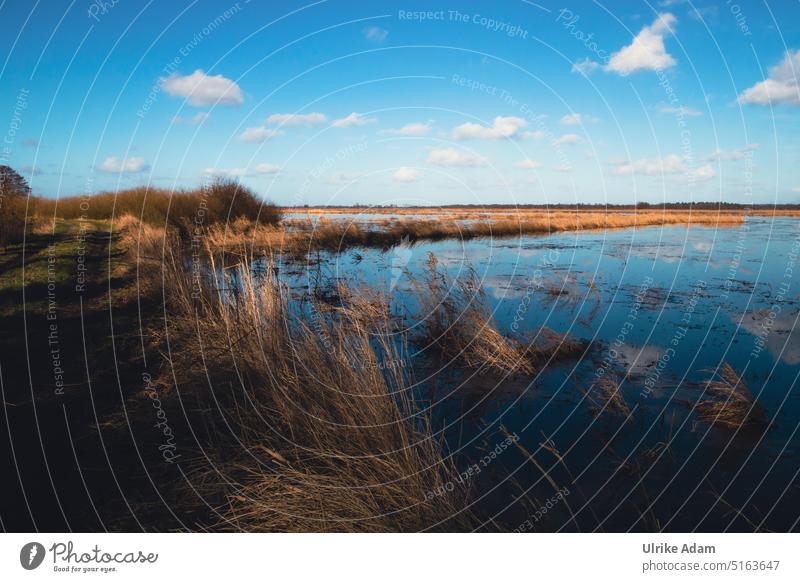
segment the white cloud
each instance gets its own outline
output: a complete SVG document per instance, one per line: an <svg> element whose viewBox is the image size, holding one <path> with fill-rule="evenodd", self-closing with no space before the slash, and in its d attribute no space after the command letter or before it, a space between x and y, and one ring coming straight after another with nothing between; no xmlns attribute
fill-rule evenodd
<svg viewBox="0 0 800 582"><path fill-rule="evenodd" d="M400 128L396 129L385 130L382 133L389 135L394 135L410 137L415 137L427 135L431 129L430 123L425 123L417 122L407 124Z"/></svg>
<svg viewBox="0 0 800 582"><path fill-rule="evenodd" d="M490 139L511 138L515 136L520 129L528 124L524 119L517 117L503 117L499 116L494 119L492 126L489 127L474 123L465 123L453 129L453 134L456 139Z"/></svg>
<svg viewBox="0 0 800 582"><path fill-rule="evenodd" d="M537 130L535 131L525 131L522 135L523 139L532 139L536 140L543 139L546 135L545 131Z"/></svg>
<svg viewBox="0 0 800 582"><path fill-rule="evenodd" d="M760 146L756 143L752 143L740 148L729 150L725 150L717 149L706 157L707 160L714 161L735 161L744 159L748 152L755 151Z"/></svg>
<svg viewBox="0 0 800 582"><path fill-rule="evenodd" d="M222 176L232 178L239 178L251 176L255 174L278 174L280 171L280 167L269 163L260 163L252 170L249 168L205 168L203 171L204 174L214 176Z"/></svg>
<svg viewBox="0 0 800 582"><path fill-rule="evenodd" d="M312 126L319 125L327 121L327 117L324 114L316 112L305 114L278 113L272 114L267 118L267 123L274 124L280 124L286 126Z"/></svg>
<svg viewBox="0 0 800 582"><path fill-rule="evenodd" d="M134 157L123 159L116 156L110 156L96 167L97 171L107 173L135 173L147 170L149 166L143 157Z"/></svg>
<svg viewBox="0 0 800 582"><path fill-rule="evenodd" d="M325 180L328 184L334 185L338 185L351 184L357 182L364 175L361 173L339 173L332 175Z"/></svg>
<svg viewBox="0 0 800 582"><path fill-rule="evenodd" d="M559 120L562 125L579 125L583 122L581 113L573 113L565 115Z"/></svg>
<svg viewBox="0 0 800 582"><path fill-rule="evenodd" d="M234 178L244 177L250 175L249 169L244 168L204 168L203 173L207 175Z"/></svg>
<svg viewBox="0 0 800 582"><path fill-rule="evenodd" d="M537 161L529 159L525 159L518 162L514 164L514 168L525 169L537 169L542 167L541 163Z"/></svg>
<svg viewBox="0 0 800 582"><path fill-rule="evenodd" d="M352 112L351 114L343 118L332 121L332 126L338 128L345 128L363 126L369 123L373 123L377 120L374 118L368 118L356 112Z"/></svg>
<svg viewBox="0 0 800 582"><path fill-rule="evenodd" d="M449 167L472 167L485 166L488 162L486 158L475 154L451 148L439 148L430 150L427 161L435 165Z"/></svg>
<svg viewBox="0 0 800 582"><path fill-rule="evenodd" d="M792 192L799 193L800 193L800 187L794 187L796 188L792 188Z"/></svg>
<svg viewBox="0 0 800 582"><path fill-rule="evenodd" d="M189 76L181 76L175 73L167 77L160 78L161 86L168 95L179 97L184 97L192 106L225 105L241 105L244 101L240 87L233 81L220 75L206 75L200 68Z"/></svg>
<svg viewBox="0 0 800 582"><path fill-rule="evenodd" d="M266 163L258 163L255 168L255 172L259 174L276 174L280 172L281 168L277 165Z"/></svg>
<svg viewBox="0 0 800 582"><path fill-rule="evenodd" d="M184 124L191 125L198 125L202 123L208 119L211 113L207 112L200 112L189 118L184 118L177 115L173 120L173 124L178 125Z"/></svg>
<svg viewBox="0 0 800 582"><path fill-rule="evenodd" d="M800 86L797 81L800 74L800 49L793 53L787 50L781 63L770 68L768 78L745 90L738 98L738 102L742 104L756 104L763 105L785 103L798 106L800 102Z"/></svg>
<svg viewBox="0 0 800 582"><path fill-rule="evenodd" d="M653 24L642 29L633 40L632 44L622 48L612 55L604 70L624 75L644 70L662 70L673 66L677 63L674 58L666 52L664 44L664 35L672 30L673 26L677 21L676 17L668 12L659 15Z"/></svg>
<svg viewBox="0 0 800 582"><path fill-rule="evenodd" d="M591 74L594 70L600 67L600 64L596 62L591 60L587 56L583 61L577 62L572 65L571 72L581 74L587 76Z"/></svg>
<svg viewBox="0 0 800 582"><path fill-rule="evenodd" d="M566 134L552 141L554 146L571 145L582 143L582 138L576 134Z"/></svg>
<svg viewBox="0 0 800 582"><path fill-rule="evenodd" d="M670 154L663 158L610 162L615 166L613 173L620 175L643 175L647 176L680 175L692 176L697 181L703 181L715 177L716 173L711 164L706 164L693 170L687 165L686 158L675 154Z"/></svg>
<svg viewBox="0 0 800 582"><path fill-rule="evenodd" d="M705 165L701 166L694 170L694 179L697 181L703 181L712 179L716 176L716 172L710 163Z"/></svg>
<svg viewBox="0 0 800 582"><path fill-rule="evenodd" d="M381 43L385 41L388 36L389 32L386 30L377 26L370 26L362 30L362 33L366 39L372 42Z"/></svg>
<svg viewBox="0 0 800 582"><path fill-rule="evenodd" d="M680 106L682 107L663 106L659 108L659 112L665 114L671 114L675 115L679 117L698 117L703 115L703 113L695 109L688 107Z"/></svg>
<svg viewBox="0 0 800 582"><path fill-rule="evenodd" d="M400 182L413 182L417 180L419 176L417 170L405 166L399 168L393 175L393 180Z"/></svg>
<svg viewBox="0 0 800 582"><path fill-rule="evenodd" d="M254 143L261 143L274 137L280 136L286 134L283 131L272 128L268 128L263 126L246 128L238 137L239 140Z"/></svg>
<svg viewBox="0 0 800 582"><path fill-rule="evenodd" d="M563 173L567 173L572 171L573 167L569 164L568 163L564 163L554 167L554 170Z"/></svg>

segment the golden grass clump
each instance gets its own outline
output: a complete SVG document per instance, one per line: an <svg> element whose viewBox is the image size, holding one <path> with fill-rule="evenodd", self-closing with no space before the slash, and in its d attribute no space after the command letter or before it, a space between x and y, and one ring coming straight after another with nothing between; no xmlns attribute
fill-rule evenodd
<svg viewBox="0 0 800 582"><path fill-rule="evenodd" d="M221 518L213 529L259 531L410 531L441 528L467 518L455 494L429 496L451 480L454 470L442 455L442 448L424 416L419 414L408 391L402 367L380 365L401 357L389 331L388 308L372 299L350 301L348 294L336 309L311 302L295 310L269 264L256 279L248 262L223 270L211 254L207 257L211 282L199 288L180 257L170 253L164 275L170 316L162 332L154 332L154 339L167 351L168 367L161 382L174 384L184 406L191 401L200 438L211 443L214 459L198 458L189 479L205 500L214 504Z"/></svg>
<svg viewBox="0 0 800 582"><path fill-rule="evenodd" d="M600 416L602 413L626 417L630 415L631 411L626 402L621 392L619 382L611 377L603 376L592 384L588 393L588 397L591 402L591 411L594 416Z"/></svg>
<svg viewBox="0 0 800 582"><path fill-rule="evenodd" d="M724 363L716 375L705 383L705 394L708 398L697 403L695 410L702 421L715 425L719 425L729 428L738 428L745 425L765 424L767 420L763 409L753 396L751 392L743 380L728 363Z"/></svg>
<svg viewBox="0 0 800 582"><path fill-rule="evenodd" d="M500 333L491 315L485 307L483 292L474 272L453 281L437 268L437 258L430 252L427 266L428 272L426 281L413 281L423 318L421 327L423 331L417 341L424 344L437 346L444 357L459 361L469 368L487 369L502 373L533 373L534 369L530 356L524 346Z"/></svg>

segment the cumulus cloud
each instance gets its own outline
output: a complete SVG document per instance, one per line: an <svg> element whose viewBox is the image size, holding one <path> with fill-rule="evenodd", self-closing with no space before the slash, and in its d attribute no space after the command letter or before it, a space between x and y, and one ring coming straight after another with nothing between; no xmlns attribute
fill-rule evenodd
<svg viewBox="0 0 800 582"><path fill-rule="evenodd" d="M184 124L189 125L198 125L202 123L208 119L210 115L208 112L200 112L189 118L184 118L177 115L173 120L173 124L178 125Z"/></svg>
<svg viewBox="0 0 800 582"><path fill-rule="evenodd" d="M706 157L707 160L712 161L735 161L744 159L749 152L755 151L760 146L756 143L752 143L740 148L728 150L718 149L714 151Z"/></svg>
<svg viewBox="0 0 800 582"><path fill-rule="evenodd" d="M465 123L453 129L453 134L456 139L490 139L511 138L515 136L519 130L527 125L526 121L519 117L503 117L499 116L494 119L492 126L485 126L474 123Z"/></svg>
<svg viewBox="0 0 800 582"><path fill-rule="evenodd" d="M109 156L95 168L97 171L105 173L137 173L147 170L149 166L143 157L134 157L123 159L116 156Z"/></svg>
<svg viewBox="0 0 800 582"><path fill-rule="evenodd" d="M515 163L514 166L515 168L524 169L537 169L542 167L541 162L529 159L525 159Z"/></svg>
<svg viewBox="0 0 800 582"><path fill-rule="evenodd" d="M362 33L367 40L377 43L381 43L385 41L388 36L389 32L386 30L377 26L370 26L363 29Z"/></svg>
<svg viewBox="0 0 800 582"><path fill-rule="evenodd" d="M427 135L431 129L430 123L415 122L407 124L397 129L384 130L382 133L389 135L393 135L409 137L417 137Z"/></svg>
<svg viewBox="0 0 800 582"><path fill-rule="evenodd" d="M577 62L572 64L571 72L581 74L587 76L600 67L600 64L596 62L591 60L587 56L583 61Z"/></svg>
<svg viewBox="0 0 800 582"><path fill-rule="evenodd" d="M255 127L251 127L247 128L239 135L238 139L242 141L254 143L262 143L265 141L274 137L280 136L285 134L285 132L273 128L269 128L262 126Z"/></svg>
<svg viewBox="0 0 800 582"><path fill-rule="evenodd" d="M438 148L430 150L427 161L432 164L447 167L472 167L485 166L488 162L485 157L452 148Z"/></svg>
<svg viewBox="0 0 800 582"><path fill-rule="evenodd" d="M393 175L393 180L400 182L413 182L417 180L419 176L418 172L415 169L403 166L399 168Z"/></svg>
<svg viewBox="0 0 800 582"><path fill-rule="evenodd" d="M742 104L755 104L762 105L786 103L796 106L800 105L800 86L797 81L800 74L800 49L794 52L787 51L782 62L770 68L766 79L745 90L738 98L738 102Z"/></svg>
<svg viewBox="0 0 800 582"><path fill-rule="evenodd" d="M647 176L682 175L692 176L697 181L709 180L717 175L711 164L704 165L692 170L685 157L675 154L671 154L661 158L611 162L615 166L613 173L620 175L643 175Z"/></svg>
<svg viewBox="0 0 800 582"><path fill-rule="evenodd" d="M174 73L167 77L160 78L161 87L168 95L185 98L192 106L225 105L241 105L244 100L240 87L233 81L221 75L206 75L200 68L190 75L182 76Z"/></svg>
<svg viewBox="0 0 800 582"><path fill-rule="evenodd" d="M333 121L331 126L338 128L346 128L363 126L370 123L374 123L377 119L373 118L369 118L355 112L353 112L345 117Z"/></svg>
<svg viewBox="0 0 800 582"><path fill-rule="evenodd" d="M579 135L575 134L566 134L552 141L554 146L571 145L582 143L582 139Z"/></svg>
<svg viewBox="0 0 800 582"><path fill-rule="evenodd" d="M681 106L681 107L663 106L659 108L659 112L663 114L672 114L681 117L698 117L703 115L703 113L695 109L688 107Z"/></svg>
<svg viewBox="0 0 800 582"><path fill-rule="evenodd" d="M676 17L670 13L663 13L658 16L654 23L642 29L633 40L632 44L624 47L612 55L604 70L623 75L645 70L662 70L673 66L677 63L674 58L666 52L664 44L664 35L672 30L677 21Z"/></svg>
<svg viewBox="0 0 800 582"><path fill-rule="evenodd" d="M323 114L318 112L313 112L306 114L301 114L279 113L271 114L267 119L267 123L274 124L280 124L286 126L314 126L319 125L327 121L327 117Z"/></svg>

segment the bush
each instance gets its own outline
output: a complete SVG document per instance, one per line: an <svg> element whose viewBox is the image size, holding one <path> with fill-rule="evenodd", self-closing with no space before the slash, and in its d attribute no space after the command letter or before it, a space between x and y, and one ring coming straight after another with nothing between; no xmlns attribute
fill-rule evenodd
<svg viewBox="0 0 800 582"><path fill-rule="evenodd" d="M25 178L8 166L0 165L0 246L22 241L27 217L26 208L27 198L30 194L30 189Z"/></svg>
<svg viewBox="0 0 800 582"><path fill-rule="evenodd" d="M197 225L205 227L245 219L255 224L274 225L281 221L281 213L278 207L261 199L250 189L232 180L217 180L206 186L193 190L174 190L146 187L141 187L118 192L108 192L85 196L74 196L58 200L40 200L38 209L39 215L67 219L85 219L108 220L125 216L133 216L152 226L168 226L176 228L183 234Z"/></svg>

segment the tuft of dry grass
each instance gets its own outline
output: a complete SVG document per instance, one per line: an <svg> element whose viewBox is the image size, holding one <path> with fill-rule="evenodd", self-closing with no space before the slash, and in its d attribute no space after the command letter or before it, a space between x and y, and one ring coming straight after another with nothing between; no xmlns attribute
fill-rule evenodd
<svg viewBox="0 0 800 582"><path fill-rule="evenodd" d="M716 375L704 383L705 395L711 397L697 403L695 409L701 421L730 428L738 428L745 425L765 424L767 419L763 409L755 400L751 392L743 380L728 363L724 363Z"/></svg>
<svg viewBox="0 0 800 582"><path fill-rule="evenodd" d="M453 281L437 268L437 259L433 253L429 253L426 280L413 282L421 310L424 315L421 326L422 332L416 340L421 343L436 346L446 358L459 361L469 368L487 369L502 373L533 373L534 369L532 360L525 347L501 334L485 305L483 291L473 271Z"/></svg>
<svg viewBox="0 0 800 582"><path fill-rule="evenodd" d="M231 268L220 268L218 258L208 254L211 282L199 288L180 257L169 253L164 272L169 315L165 328L152 336L164 350L169 366L161 378L191 411L198 436L215 452L212 459L199 457L189 479L203 497L214 504L221 520L212 529L259 531L412 531L441 528L467 518L456 492L441 497L428 495L453 479L454 470L445 458L427 420L416 408L401 367L379 365L402 357L392 338L386 302L347 292L335 308L312 301L297 312L290 307L286 289L280 284L268 261L262 275L256 278L248 261Z"/></svg>
<svg viewBox="0 0 800 582"><path fill-rule="evenodd" d="M604 375L592 384L588 393L588 396L591 402L591 411L594 416L598 416L604 413L626 417L630 415L631 411L626 402L621 392L619 382L613 378Z"/></svg>

